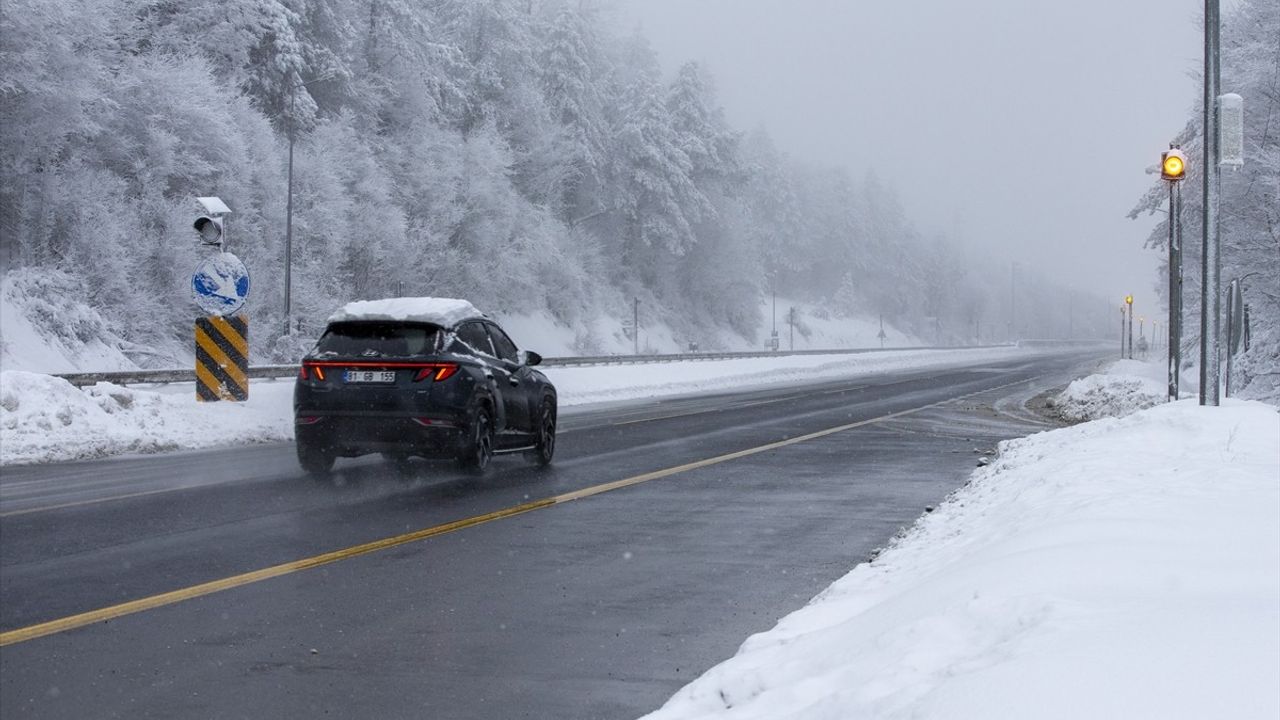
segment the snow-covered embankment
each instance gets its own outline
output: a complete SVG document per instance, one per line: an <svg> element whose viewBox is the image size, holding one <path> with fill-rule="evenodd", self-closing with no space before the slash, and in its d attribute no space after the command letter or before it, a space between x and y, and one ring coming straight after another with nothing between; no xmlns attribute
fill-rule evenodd
<svg viewBox="0 0 1280 720"><path fill-rule="evenodd" d="M647 720L694 718L948 718L1234 718L1280 718L1280 414L1269 404L1228 400L1220 408L1201 407L1192 399L1002 443L998 461L977 471L966 485L870 563L860 565L805 607L744 644L738 654L686 687Z"/></svg>

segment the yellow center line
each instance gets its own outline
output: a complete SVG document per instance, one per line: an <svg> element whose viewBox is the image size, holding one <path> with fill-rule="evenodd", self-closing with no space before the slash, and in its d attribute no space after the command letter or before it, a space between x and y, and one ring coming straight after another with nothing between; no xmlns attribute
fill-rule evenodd
<svg viewBox="0 0 1280 720"><path fill-rule="evenodd" d="M507 508L494 512L315 556L143 598L6 632L0 633L0 647L66 631L238 587L364 555L485 523L525 513L555 504L553 499L545 499Z"/></svg>
<svg viewBox="0 0 1280 720"><path fill-rule="evenodd" d="M774 450L923 411L955 401L1029 381L1031 378L873 418L837 426L799 436L586 488L510 507L493 512L249 572L17 629L0 633L0 647L31 640L212 594L427 539L464 529L702 468Z"/></svg>

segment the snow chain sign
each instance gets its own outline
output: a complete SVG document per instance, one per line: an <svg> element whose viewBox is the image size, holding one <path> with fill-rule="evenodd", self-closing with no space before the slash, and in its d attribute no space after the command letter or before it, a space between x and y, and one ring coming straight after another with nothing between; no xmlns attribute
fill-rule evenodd
<svg viewBox="0 0 1280 720"><path fill-rule="evenodd" d="M197 319L195 327L197 395L198 401L216 401L223 400L246 401L248 397L248 347L247 320L242 317L215 317Z"/></svg>

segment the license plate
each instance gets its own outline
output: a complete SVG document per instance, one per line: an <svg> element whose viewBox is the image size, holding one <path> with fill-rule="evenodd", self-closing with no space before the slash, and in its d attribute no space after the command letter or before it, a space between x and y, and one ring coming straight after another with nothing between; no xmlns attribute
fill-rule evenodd
<svg viewBox="0 0 1280 720"><path fill-rule="evenodd" d="M348 370L344 372L344 383L394 383L396 378L396 373L393 371L376 371L354 370Z"/></svg>

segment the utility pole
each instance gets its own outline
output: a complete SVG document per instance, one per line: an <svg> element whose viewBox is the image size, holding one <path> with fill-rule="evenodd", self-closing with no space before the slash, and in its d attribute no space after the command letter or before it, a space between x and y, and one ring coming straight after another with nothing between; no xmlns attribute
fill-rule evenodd
<svg viewBox="0 0 1280 720"><path fill-rule="evenodd" d="M789 340L790 350L794 351L794 335L795 313L795 308L793 305L790 309L788 316L788 320L790 327L789 336L790 334Z"/></svg>
<svg viewBox="0 0 1280 720"><path fill-rule="evenodd" d="M640 302L638 298L634 298L633 311L633 332L634 354L639 356L639 328L638 313Z"/></svg>
<svg viewBox="0 0 1280 720"><path fill-rule="evenodd" d="M288 164L286 214L286 235L284 253L284 300L283 319L285 335L291 335L291 288L292 244L293 186L295 136L293 111L292 88L291 90L290 113L288 137Z"/></svg>
<svg viewBox="0 0 1280 720"><path fill-rule="evenodd" d="M1204 25L1205 29L1204 50L1203 127L1204 165L1202 175L1202 269L1200 371L1199 405L1219 406L1220 402L1220 255L1219 198L1221 170L1219 166L1220 149L1218 100L1220 81L1220 23L1219 0L1205 0Z"/></svg>

